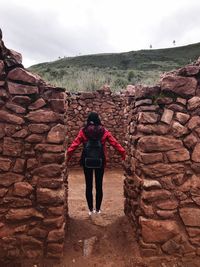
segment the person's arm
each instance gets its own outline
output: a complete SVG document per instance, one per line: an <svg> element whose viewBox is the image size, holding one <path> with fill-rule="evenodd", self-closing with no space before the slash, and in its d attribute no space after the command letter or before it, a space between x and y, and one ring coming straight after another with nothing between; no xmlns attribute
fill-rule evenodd
<svg viewBox="0 0 200 267"><path fill-rule="evenodd" d="M67 150L67 159L70 160L74 151L76 150L81 143L83 143L83 137L82 130L80 130L76 138L75 138L70 146Z"/></svg>
<svg viewBox="0 0 200 267"><path fill-rule="evenodd" d="M117 141L108 130L107 135L107 139L110 144L121 154L123 160L125 160L126 153L125 150Z"/></svg>

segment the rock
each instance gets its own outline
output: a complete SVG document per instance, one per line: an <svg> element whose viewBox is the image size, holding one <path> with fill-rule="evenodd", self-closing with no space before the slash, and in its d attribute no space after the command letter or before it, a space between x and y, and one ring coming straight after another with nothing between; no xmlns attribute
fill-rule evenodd
<svg viewBox="0 0 200 267"><path fill-rule="evenodd" d="M158 190L148 191L143 191L142 194L142 199L148 202L151 202L163 199L169 199L171 197L171 193L167 190L161 189L160 190L156 189Z"/></svg>
<svg viewBox="0 0 200 267"><path fill-rule="evenodd" d="M0 77L4 72L4 64L3 60L0 60Z"/></svg>
<svg viewBox="0 0 200 267"><path fill-rule="evenodd" d="M45 106L46 104L45 100L42 98L37 99L33 104L32 102L31 106L30 104L28 108L30 110L36 110L41 108Z"/></svg>
<svg viewBox="0 0 200 267"><path fill-rule="evenodd" d="M171 92L179 95L184 97L193 96L195 95L195 93L197 85L197 81L195 78L191 78L185 77L168 75L163 78L160 84L161 88L161 91L167 92Z"/></svg>
<svg viewBox="0 0 200 267"><path fill-rule="evenodd" d="M84 240L83 249L83 256L87 257L92 255L93 249L94 246L97 240L97 237L95 236L92 237L88 239L86 239Z"/></svg>
<svg viewBox="0 0 200 267"><path fill-rule="evenodd" d="M21 117L11 114L10 113L3 110L0 110L0 121L2 122L6 122L15 124L19 125L24 124L24 120Z"/></svg>
<svg viewBox="0 0 200 267"><path fill-rule="evenodd" d="M14 173L10 172L5 172L7 173L0 173L0 185L3 186L8 187L13 184L13 183L18 182L23 180L24 176Z"/></svg>
<svg viewBox="0 0 200 267"><path fill-rule="evenodd" d="M64 189L50 190L52 189L42 188L38 188L37 191L37 199L38 203L51 205L52 204L59 204L64 202L65 194L65 193Z"/></svg>
<svg viewBox="0 0 200 267"><path fill-rule="evenodd" d="M172 120L174 112L171 110L165 108L161 118L161 121L167 124L170 124Z"/></svg>
<svg viewBox="0 0 200 267"><path fill-rule="evenodd" d="M20 104L26 106L30 104L31 100L31 98L27 96L15 96L13 97L12 98L12 102L14 102L18 104Z"/></svg>
<svg viewBox="0 0 200 267"><path fill-rule="evenodd" d="M63 154L65 153L43 153L41 156L40 161L43 163L61 163L59 164L63 163L65 155Z"/></svg>
<svg viewBox="0 0 200 267"><path fill-rule="evenodd" d="M7 214L6 216L5 216L8 221L18 221L32 218L43 219L44 217L43 215L33 208L26 208L21 209L10 209Z"/></svg>
<svg viewBox="0 0 200 267"><path fill-rule="evenodd" d="M17 131L14 135L13 133L12 137L22 138L24 138L28 135L28 131L25 129L21 129L23 130Z"/></svg>
<svg viewBox="0 0 200 267"><path fill-rule="evenodd" d="M22 114L26 113L26 109L18 105L11 103L6 103L6 105L5 105L7 109L8 109L18 114Z"/></svg>
<svg viewBox="0 0 200 267"><path fill-rule="evenodd" d="M51 99L50 101L50 105L53 111L60 113L63 113L67 110L67 106L65 100L59 99Z"/></svg>
<svg viewBox="0 0 200 267"><path fill-rule="evenodd" d="M47 242L59 242L64 241L65 233L64 229L62 228L60 229L58 229L50 231L47 238Z"/></svg>
<svg viewBox="0 0 200 267"><path fill-rule="evenodd" d="M28 127L29 131L31 131L33 133L44 133L48 131L49 131L50 127L49 125L43 124L29 124Z"/></svg>
<svg viewBox="0 0 200 267"><path fill-rule="evenodd" d="M23 246L28 246L32 248L36 247L37 248L43 248L43 242L33 237L25 235L21 235L18 237L21 242L22 245L23 243Z"/></svg>
<svg viewBox="0 0 200 267"><path fill-rule="evenodd" d="M187 65L189 66L186 66L180 69L178 73L179 75L188 76L194 76L199 73L199 66L191 65Z"/></svg>
<svg viewBox="0 0 200 267"><path fill-rule="evenodd" d="M0 157L0 171L9 171L9 170L11 166L12 162L9 158Z"/></svg>
<svg viewBox="0 0 200 267"><path fill-rule="evenodd" d="M139 149L144 152L155 152L166 151L183 147L181 140L178 140L173 138L169 138L161 136L144 136L139 139L137 149Z"/></svg>
<svg viewBox="0 0 200 267"><path fill-rule="evenodd" d="M63 215L64 213L64 207L62 206L59 206L55 207L50 207L48 210L48 214L53 215L57 215L58 216L59 215Z"/></svg>
<svg viewBox="0 0 200 267"><path fill-rule="evenodd" d="M152 104L152 100L150 99L141 99L143 100L139 100L135 102L135 107L137 107L143 105L151 105Z"/></svg>
<svg viewBox="0 0 200 267"><path fill-rule="evenodd" d="M22 55L18 52L15 51L11 49L9 49L9 59L8 56L5 60L6 63L8 67L12 66L19 65L22 63Z"/></svg>
<svg viewBox="0 0 200 267"><path fill-rule="evenodd" d="M43 178L42 176L42 178L38 176L34 176L34 179L37 179L37 185L40 187L53 189L57 189L62 187L63 183L63 179L61 178Z"/></svg>
<svg viewBox="0 0 200 267"><path fill-rule="evenodd" d="M193 133L192 133L188 135L183 141L186 147L190 149L192 148L193 149L197 142L198 141L196 137Z"/></svg>
<svg viewBox="0 0 200 267"><path fill-rule="evenodd" d="M27 160L27 170L31 170L37 167L38 166L38 162L35 158L31 158Z"/></svg>
<svg viewBox="0 0 200 267"><path fill-rule="evenodd" d="M35 143L41 143L43 139L43 135L37 134L32 134L28 136L25 140L26 142Z"/></svg>
<svg viewBox="0 0 200 267"><path fill-rule="evenodd" d="M8 189L4 188L0 188L0 198L4 197L8 191Z"/></svg>
<svg viewBox="0 0 200 267"><path fill-rule="evenodd" d="M19 173L23 173L24 171L25 164L25 160L23 159L17 158L15 164L13 168L13 171Z"/></svg>
<svg viewBox="0 0 200 267"><path fill-rule="evenodd" d="M163 243L174 237L175 235L179 234L180 231L176 222L172 220L159 220L147 219L143 217L140 216L139 220L142 228L142 237L145 242L150 243Z"/></svg>
<svg viewBox="0 0 200 267"><path fill-rule="evenodd" d="M145 164L149 164L158 162L162 162L163 161L163 157L162 153L143 153L138 150L136 153L136 158L140 160L139 161L143 162Z"/></svg>
<svg viewBox="0 0 200 267"><path fill-rule="evenodd" d="M139 123L142 123L147 124L145 123L152 124L158 122L159 118L159 115L152 112L139 112L138 115L138 119Z"/></svg>
<svg viewBox="0 0 200 267"><path fill-rule="evenodd" d="M30 235L37 238L41 238L43 239L47 237L48 233L48 231L38 227L34 227L34 228L28 231L28 235Z"/></svg>
<svg viewBox="0 0 200 267"><path fill-rule="evenodd" d="M200 143L197 143L194 148L193 152L192 153L192 157L191 155L192 160L196 162L200 162Z"/></svg>
<svg viewBox="0 0 200 267"><path fill-rule="evenodd" d="M48 243L47 246L47 256L48 254L51 258L52 254L50 253L56 254L58 253L63 253L64 247L64 245L62 244L52 243ZM59 258L62 256L59 254L58 255L57 257Z"/></svg>
<svg viewBox="0 0 200 267"><path fill-rule="evenodd" d="M47 218L47 217L43 220L43 224L45 228L60 228L65 226L63 226L64 222L64 216L58 216L60 217Z"/></svg>
<svg viewBox="0 0 200 267"><path fill-rule="evenodd" d="M181 251L181 247L182 249L181 245L177 243L173 240L169 240L162 245L162 250L166 253L170 255L174 254L182 252Z"/></svg>
<svg viewBox="0 0 200 267"><path fill-rule="evenodd" d="M184 148L179 148L181 149L176 149L166 152L166 155L170 163L171 162L178 162L185 161L190 159L190 155L188 150Z"/></svg>
<svg viewBox="0 0 200 267"><path fill-rule="evenodd" d="M186 230L189 236L189 237L193 237L200 236L200 229L199 228L187 227L186 226Z"/></svg>
<svg viewBox="0 0 200 267"><path fill-rule="evenodd" d="M174 218L175 217L175 213L177 213L173 210L174 211L162 210L157 210L156 213L160 218L165 219Z"/></svg>
<svg viewBox="0 0 200 267"><path fill-rule="evenodd" d="M199 208L185 207L186 208L181 208L180 207L179 212L184 224L187 226L189 226L200 227L200 210Z"/></svg>
<svg viewBox="0 0 200 267"><path fill-rule="evenodd" d="M192 98L188 100L188 105L187 106L188 110L193 110L199 107L200 107L200 97L196 96L192 97Z"/></svg>
<svg viewBox="0 0 200 267"><path fill-rule="evenodd" d="M58 164L49 164L42 166L33 170L32 173L34 175L38 175L40 177L56 177L61 175L62 170L62 166Z"/></svg>
<svg viewBox="0 0 200 267"><path fill-rule="evenodd" d="M35 150L37 150L43 152L49 152L53 153L64 152L64 146L62 145L56 145L42 144L38 144L35 146Z"/></svg>
<svg viewBox="0 0 200 267"><path fill-rule="evenodd" d="M33 84L37 84L39 81L39 76L37 75L35 75L28 71L24 69L20 68L16 68L9 71L7 78L11 80L17 81L21 81L27 83Z"/></svg>
<svg viewBox="0 0 200 267"><path fill-rule="evenodd" d="M66 130L64 125L58 124L56 126L52 127L52 128L49 132L47 138L47 142L52 143L63 143L65 139L66 134Z"/></svg>
<svg viewBox="0 0 200 267"><path fill-rule="evenodd" d="M181 105L180 105L176 103L173 103L169 105L168 108L169 109L174 111L175 112L186 112L186 108Z"/></svg>
<svg viewBox="0 0 200 267"><path fill-rule="evenodd" d="M175 115L175 119L182 124L184 124L190 119L190 115L188 114L183 113L179 112L178 111Z"/></svg>
<svg viewBox="0 0 200 267"><path fill-rule="evenodd" d="M181 104L185 106L187 102L187 100L183 98L179 97L178 98L177 96L176 103Z"/></svg>
<svg viewBox="0 0 200 267"><path fill-rule="evenodd" d="M162 188L162 187L159 181L155 180L150 180L144 179L143 182L143 188L146 189L155 189Z"/></svg>
<svg viewBox="0 0 200 267"><path fill-rule="evenodd" d="M156 163L156 164L145 166L141 166L141 168L145 175L149 176L147 177L158 178L164 176L170 175L172 174L183 173L185 169L184 165L176 163L174 164L168 164L160 163Z"/></svg>
<svg viewBox="0 0 200 267"><path fill-rule="evenodd" d="M160 91L160 87L157 86L153 87L147 87L138 85L136 86L135 87L135 97L136 101L138 99L147 98L152 95L158 95Z"/></svg>
<svg viewBox="0 0 200 267"><path fill-rule="evenodd" d="M30 199L18 197L8 196L8 195L3 198L3 204L4 204L10 208L14 208L31 207L33 205L32 201Z"/></svg>
<svg viewBox="0 0 200 267"><path fill-rule="evenodd" d="M137 126L138 133L139 132L151 134L154 133L158 135L165 134L167 134L169 130L170 129L168 125L164 124L166 125L156 124L158 125L143 125L141 124Z"/></svg>
<svg viewBox="0 0 200 267"><path fill-rule="evenodd" d="M33 188L29 183L25 182L18 182L14 184L13 191L13 195L18 196L24 197L31 194L33 190Z"/></svg>
<svg viewBox="0 0 200 267"><path fill-rule="evenodd" d="M169 97L159 97L156 99L156 103L159 105L164 105L162 104L167 105L173 103L173 99Z"/></svg>
<svg viewBox="0 0 200 267"><path fill-rule="evenodd" d="M4 137L3 148L3 155L11 156L13 157L20 156L22 152L23 148L23 144L21 140L16 140L12 138L8 137Z"/></svg>
<svg viewBox="0 0 200 267"><path fill-rule="evenodd" d="M38 94L39 93L38 88L37 86L26 85L14 83L12 82L8 82L8 89L10 94L19 95L36 94Z"/></svg>
<svg viewBox="0 0 200 267"><path fill-rule="evenodd" d="M194 128L200 127L200 117L198 116L194 116L189 120L188 124L188 128L191 130L196 129Z"/></svg>
<svg viewBox="0 0 200 267"><path fill-rule="evenodd" d="M180 137L188 133L188 128L179 123L180 122L173 121L171 131L172 129L172 132L173 136L178 137Z"/></svg>
<svg viewBox="0 0 200 267"><path fill-rule="evenodd" d="M173 210L177 208L178 206L178 202L175 200L167 199L169 200L165 200L161 202L157 203L156 202L156 207L163 210Z"/></svg>
<svg viewBox="0 0 200 267"><path fill-rule="evenodd" d="M39 109L41 110L38 110L30 112L29 113L26 117L28 120L32 122L43 123L56 122L60 120L60 118L59 114L56 113L52 111L50 111Z"/></svg>

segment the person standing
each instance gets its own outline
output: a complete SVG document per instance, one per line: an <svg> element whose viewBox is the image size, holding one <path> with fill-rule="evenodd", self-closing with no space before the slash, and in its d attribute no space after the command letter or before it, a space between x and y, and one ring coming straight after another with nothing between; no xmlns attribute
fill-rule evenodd
<svg viewBox="0 0 200 267"><path fill-rule="evenodd" d="M97 143L99 139L102 149L102 164L97 167L88 167L85 159L84 152L84 148L83 150L80 162L83 167L85 177L86 189L85 193L90 215L93 213L101 213L101 205L103 197L103 181L104 171L106 164L106 141L116 149L120 154L123 160L125 160L126 153L125 150L117 141L112 135L110 131L109 131L103 126L99 117L98 113L94 112L89 113L85 127L82 128L70 146L67 151L67 156L68 162L71 158L73 153L82 143L85 149L88 140L92 140ZM93 202L93 173L95 173L96 200L96 204L94 209Z"/></svg>

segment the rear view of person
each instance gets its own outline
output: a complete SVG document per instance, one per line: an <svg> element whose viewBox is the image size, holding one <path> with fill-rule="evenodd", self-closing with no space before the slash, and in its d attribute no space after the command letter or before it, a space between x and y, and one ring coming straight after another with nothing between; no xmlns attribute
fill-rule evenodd
<svg viewBox="0 0 200 267"><path fill-rule="evenodd" d="M100 211L103 195L103 187L102 189L104 171L106 164L106 148L105 144L107 140L121 155L123 161L125 158L125 150L117 141L108 130L104 128L97 113L91 112L88 116L86 126L80 130L77 136L73 141L70 147L68 148L67 153L68 160L70 160L73 153L77 148L81 144L83 144L83 149L81 158L80 162L83 167L85 177L86 187L86 198L89 210L89 216L93 213L101 213L101 209ZM96 204L94 209L93 202L93 171L95 174L96 200Z"/></svg>

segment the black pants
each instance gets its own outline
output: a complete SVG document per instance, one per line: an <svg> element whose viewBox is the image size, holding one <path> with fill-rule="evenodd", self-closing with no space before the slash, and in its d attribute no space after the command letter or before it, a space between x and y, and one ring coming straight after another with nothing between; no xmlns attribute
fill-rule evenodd
<svg viewBox="0 0 200 267"><path fill-rule="evenodd" d="M103 195L103 189L102 187L103 183L104 167L97 169L92 169L84 167L83 168L85 176L86 188L86 198L89 210L93 211L93 172L95 172L95 177L96 195L96 210L99 211L101 206Z"/></svg>

